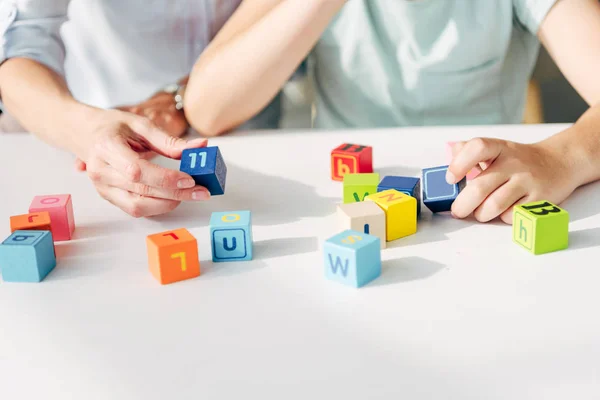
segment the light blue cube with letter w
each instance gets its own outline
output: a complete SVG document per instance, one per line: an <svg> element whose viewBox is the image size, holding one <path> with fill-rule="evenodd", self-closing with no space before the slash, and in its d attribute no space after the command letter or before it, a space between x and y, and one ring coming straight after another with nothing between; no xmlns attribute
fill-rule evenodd
<svg viewBox="0 0 600 400"><path fill-rule="evenodd" d="M216 212L212 213L210 221L210 232L213 262L246 261L252 260L253 254L251 218L251 211L232 211L230 212Z"/></svg>
<svg viewBox="0 0 600 400"><path fill-rule="evenodd" d="M349 286L358 288L367 284L377 278L381 275L381 250L380 239L375 236L352 230L347 230L328 239L324 244L324 252L325 274L327 278Z"/></svg>

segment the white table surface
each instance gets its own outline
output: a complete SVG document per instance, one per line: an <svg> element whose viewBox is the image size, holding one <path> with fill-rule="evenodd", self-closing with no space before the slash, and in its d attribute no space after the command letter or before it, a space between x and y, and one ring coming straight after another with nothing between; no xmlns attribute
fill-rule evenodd
<svg viewBox="0 0 600 400"><path fill-rule="evenodd" d="M257 132L214 139L210 143L219 145L229 169L226 194L204 203L186 203L167 216L135 220L98 197L86 175L74 171L72 157L24 134L0 135L0 237L9 236L9 216L26 212L33 195L71 193L77 226L75 240L57 244L58 266L41 284L0 283L0 399L282 399L600 399L600 265L600 185L583 187L563 205L571 214L569 250L535 257L513 243L509 225L455 220L448 215L431 215L425 207L416 235L393 242L383 252L383 274L376 282L357 290L325 279L321 248L323 241L337 232L335 209L342 195L342 183L330 181L330 150L345 141L374 145L374 168L380 173L418 176L421 168L445 164L445 141L486 135L530 143L563 129L566 125L432 128L337 132ZM149 234L185 226L198 238L202 276L163 287L148 272L145 237ZM255 261L211 264L208 224L211 211L252 210ZM179 162L159 161L176 169Z"/></svg>

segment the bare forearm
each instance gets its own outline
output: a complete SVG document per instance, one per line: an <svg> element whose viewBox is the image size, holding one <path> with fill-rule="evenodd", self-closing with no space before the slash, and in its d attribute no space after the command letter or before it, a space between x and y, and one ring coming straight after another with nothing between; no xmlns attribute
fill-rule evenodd
<svg viewBox="0 0 600 400"><path fill-rule="evenodd" d="M202 133L209 135L215 135L239 125L256 114L272 100L315 44L332 19L344 4L346 0L286 0L280 2L254 23L225 42L216 41L199 59L190 78L186 94L186 115L191 124Z"/></svg>
<svg viewBox="0 0 600 400"><path fill-rule="evenodd" d="M8 111L19 120L26 129L50 144L73 152L79 155L84 150L78 148L79 141L74 139L83 133L87 124L96 113L96 109L77 102L71 95L63 78L48 68L34 61L23 58L17 58L6 61L0 68L0 92L4 103Z"/></svg>

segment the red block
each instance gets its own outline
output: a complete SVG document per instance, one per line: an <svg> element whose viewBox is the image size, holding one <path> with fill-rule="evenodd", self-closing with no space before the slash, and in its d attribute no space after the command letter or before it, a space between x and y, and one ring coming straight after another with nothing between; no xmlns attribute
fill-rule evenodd
<svg viewBox="0 0 600 400"><path fill-rule="evenodd" d="M373 173L372 147L363 145L344 143L331 152L331 172L332 180L339 181L343 181L343 176L348 173Z"/></svg>
<svg viewBox="0 0 600 400"><path fill-rule="evenodd" d="M71 195L66 194L62 195L47 195L34 197L29 209L29 213L49 212L51 221L51 230L54 241L66 241L71 239L75 229L73 210Z"/></svg>

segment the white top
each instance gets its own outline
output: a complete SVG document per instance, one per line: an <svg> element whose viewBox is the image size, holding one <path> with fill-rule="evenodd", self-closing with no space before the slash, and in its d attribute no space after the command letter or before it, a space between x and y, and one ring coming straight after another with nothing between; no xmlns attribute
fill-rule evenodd
<svg viewBox="0 0 600 400"><path fill-rule="evenodd" d="M17 168L1 168L0 238L9 236L8 216L25 213L34 194L72 193L76 225L75 240L57 244L58 266L41 284L0 283L0 399L36 399L135 400L242 399L283 400L330 399L438 399L549 399L600 399L597 350L600 346L600 321L596 316L600 300L598 259L600 255L600 184L587 185L562 205L571 215L570 249L536 257L512 242L511 227L500 223L485 224L455 220L448 215L432 215L424 208L417 234L391 243L382 253L383 271L381 278L358 290L325 279L321 245L337 232L335 207L342 197L342 183L330 181L329 151L345 141L373 145L376 173L418 176L422 168L445 164L445 142L482 135L530 142L562 130L566 125L539 126L423 128L335 132L254 132L217 138L211 143L220 147L228 169L226 193L205 203L188 203L166 216L135 220L100 198L85 175L74 171L71 158L26 135L0 135L0 160ZM161 287L148 270L145 237L150 234L185 226L198 240L202 273L201 277ZM208 228L211 211L252 210L255 260L249 262L212 264ZM177 168L178 162L161 160L162 164Z"/></svg>

